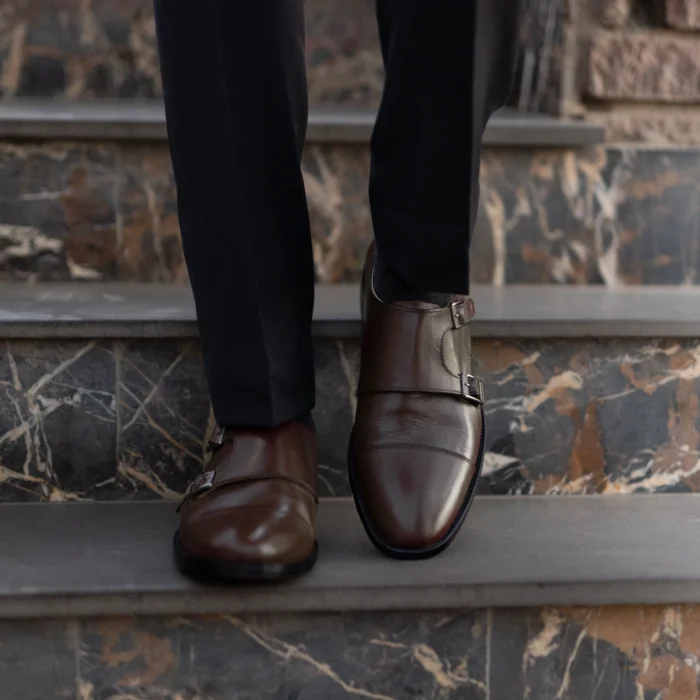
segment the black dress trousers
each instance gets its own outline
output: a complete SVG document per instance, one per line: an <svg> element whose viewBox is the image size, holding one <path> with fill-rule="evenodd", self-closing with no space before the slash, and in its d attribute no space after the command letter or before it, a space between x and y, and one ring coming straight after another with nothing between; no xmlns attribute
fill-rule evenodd
<svg viewBox="0 0 700 700"><path fill-rule="evenodd" d="M307 413L314 405L314 369L310 332L313 303L314 277L308 213L300 165L308 112L304 54L303 0L154 0L171 152L177 186L182 239L197 309L207 375L216 419L223 426L273 427ZM488 118L508 97L515 69L520 0L377 0L377 13L387 82L371 145L370 200L375 237L382 259L413 288L434 292L468 293L469 240L478 208L478 178L482 135Z"/></svg>

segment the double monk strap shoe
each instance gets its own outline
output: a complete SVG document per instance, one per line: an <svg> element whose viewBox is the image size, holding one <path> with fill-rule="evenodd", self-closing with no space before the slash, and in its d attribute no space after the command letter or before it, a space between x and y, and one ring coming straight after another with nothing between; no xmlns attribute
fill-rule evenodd
<svg viewBox="0 0 700 700"><path fill-rule="evenodd" d="M213 453L206 471L190 485L180 506L181 522L174 540L176 562L182 571L198 578L236 581L279 580L303 574L313 567L317 554L316 534L317 498L317 442L315 432L302 423L292 422L270 430L220 429L210 444Z"/></svg>
<svg viewBox="0 0 700 700"><path fill-rule="evenodd" d="M437 555L453 541L465 519L474 496L483 458L484 442L483 383L473 375L469 324L475 313L472 299L456 295L446 308L419 301L385 304L377 297L373 284L373 254L370 250L363 285L363 328L361 365L356 418L349 449L349 476L358 512L370 539L382 553L395 558L418 559Z"/></svg>

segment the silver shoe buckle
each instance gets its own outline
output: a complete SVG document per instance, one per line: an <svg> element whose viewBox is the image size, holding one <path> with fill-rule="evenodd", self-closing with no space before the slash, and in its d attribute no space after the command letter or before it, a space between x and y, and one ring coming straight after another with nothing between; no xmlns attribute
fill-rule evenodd
<svg viewBox="0 0 700 700"><path fill-rule="evenodd" d="M466 307L464 300L453 301L449 306L453 329L458 329L467 325L469 320L468 317Z"/></svg>
<svg viewBox="0 0 700 700"><path fill-rule="evenodd" d="M185 492L182 500L176 512L178 512L189 502L201 494L210 490L214 487L214 482L216 475L216 471L207 471L195 479L191 483Z"/></svg>
<svg viewBox="0 0 700 700"><path fill-rule="evenodd" d="M460 375L461 391L463 398L472 403L479 405L483 405L484 401L484 388L483 381L479 378L472 375L464 373Z"/></svg>
<svg viewBox="0 0 700 700"><path fill-rule="evenodd" d="M222 446L224 443L226 429L223 427L218 427L217 429L208 443L207 447L207 451L211 452Z"/></svg>

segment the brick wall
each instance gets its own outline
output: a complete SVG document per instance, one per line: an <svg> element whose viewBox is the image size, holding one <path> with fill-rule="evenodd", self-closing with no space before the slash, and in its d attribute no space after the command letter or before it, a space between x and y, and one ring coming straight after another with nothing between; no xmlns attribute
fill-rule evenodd
<svg viewBox="0 0 700 700"><path fill-rule="evenodd" d="M700 145L700 0L578 0L580 5L577 17L578 49L579 56L576 86L580 102L579 107L591 120L606 124L609 141L660 143L687 145Z"/></svg>

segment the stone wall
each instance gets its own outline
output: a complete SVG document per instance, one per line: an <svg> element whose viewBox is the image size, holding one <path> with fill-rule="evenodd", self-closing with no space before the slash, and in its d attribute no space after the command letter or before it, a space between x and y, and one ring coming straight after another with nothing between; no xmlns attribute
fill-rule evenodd
<svg viewBox="0 0 700 700"><path fill-rule="evenodd" d="M78 100L94 100L104 98L139 99L161 97L161 89L152 0L0 0L0 98L42 98ZM383 69L376 24L374 0L305 0L307 51L310 99L312 105L339 104L366 107L378 107L383 85ZM525 0L528 7L523 25L520 66L511 104L534 111L558 112L563 49L562 0Z"/></svg>
<svg viewBox="0 0 700 700"><path fill-rule="evenodd" d="M579 3L576 21L579 60L574 84L588 118L605 123L610 141L695 145L700 144L700 0L572 0Z"/></svg>

